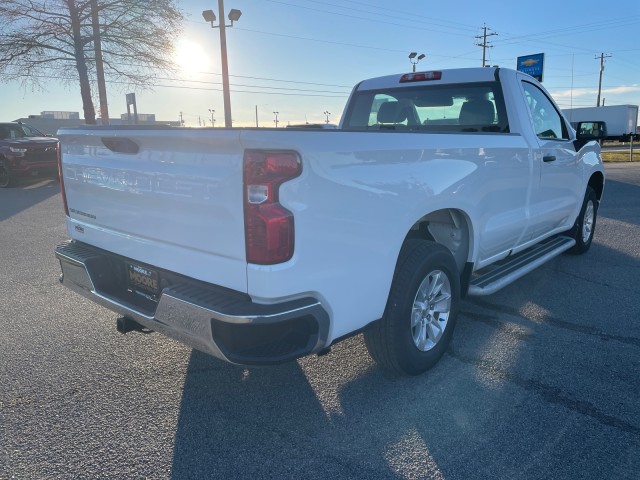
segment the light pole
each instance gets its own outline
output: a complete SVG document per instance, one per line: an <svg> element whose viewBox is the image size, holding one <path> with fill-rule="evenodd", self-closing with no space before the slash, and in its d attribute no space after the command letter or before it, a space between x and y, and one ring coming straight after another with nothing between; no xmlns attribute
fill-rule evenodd
<svg viewBox="0 0 640 480"><path fill-rule="evenodd" d="M223 93L223 98L225 118L225 127L232 127L232 122L230 100L229 79L226 40L226 27L232 27L234 21L238 21L242 13L236 9L231 9L227 17L231 21L231 25L225 25L224 16L224 7L223 0L218 0L218 11L220 19L218 26L214 26L213 23L217 18L213 10L206 10L202 12L203 19L210 23L212 28L219 28L220 34L221 59L222 67Z"/></svg>
<svg viewBox="0 0 640 480"><path fill-rule="evenodd" d="M410 62L413 66L413 72L415 72L417 63L424 58L425 58L426 55L421 53L419 56L417 52L411 52L408 57L410 61Z"/></svg>
<svg viewBox="0 0 640 480"><path fill-rule="evenodd" d="M273 112L275 116L274 124L275 122L275 128L278 128L278 116L279 112L275 111Z"/></svg>
<svg viewBox="0 0 640 480"><path fill-rule="evenodd" d="M215 111L214 109L208 109L209 113L210 111L212 127L215 127L215 121L214 117Z"/></svg>
<svg viewBox="0 0 640 480"><path fill-rule="evenodd" d="M327 111L322 112L326 115L326 119L325 123L328 124L329 122L329 115L331 115L331 113Z"/></svg>

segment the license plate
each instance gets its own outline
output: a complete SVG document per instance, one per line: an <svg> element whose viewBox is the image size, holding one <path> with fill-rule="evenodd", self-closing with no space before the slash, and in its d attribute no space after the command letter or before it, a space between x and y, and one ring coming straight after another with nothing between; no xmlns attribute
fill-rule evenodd
<svg viewBox="0 0 640 480"><path fill-rule="evenodd" d="M128 270L128 276L129 284L134 291L141 291L144 293L154 295L158 295L160 291L160 287L159 276L157 272L148 268L133 264L127 264Z"/></svg>

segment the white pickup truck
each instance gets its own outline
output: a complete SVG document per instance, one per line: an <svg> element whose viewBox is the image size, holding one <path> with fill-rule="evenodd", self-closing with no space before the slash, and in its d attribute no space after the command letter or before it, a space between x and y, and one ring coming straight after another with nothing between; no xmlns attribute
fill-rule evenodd
<svg viewBox="0 0 640 480"><path fill-rule="evenodd" d="M60 170L69 241L55 248L65 286L119 313L118 330L155 330L221 359L238 364L273 364L314 353L323 354L339 340L362 331L370 354L383 368L402 374L420 374L439 361L452 337L462 296L490 294L566 250L581 254L590 248L605 177L598 143L578 137L545 89L531 77L509 69L477 68L399 74L363 81L354 88L337 129L180 128L160 127L86 127L60 130Z"/></svg>

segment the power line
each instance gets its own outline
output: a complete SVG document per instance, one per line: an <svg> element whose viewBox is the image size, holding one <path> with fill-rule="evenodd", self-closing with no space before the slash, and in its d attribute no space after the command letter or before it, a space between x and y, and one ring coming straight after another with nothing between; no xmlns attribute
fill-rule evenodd
<svg viewBox="0 0 640 480"><path fill-rule="evenodd" d="M388 13L380 13L369 10L355 8L343 5L339 5L319 0L307 0L307 2L321 4L324 6L331 6L357 12L360 12L372 15L383 16L387 18L395 18L402 20L413 22L419 22L421 25L428 24L446 28L454 28L457 30L465 29L471 32L476 31L476 27L471 25L445 20L418 14L414 12L405 12L394 9L390 9L355 1L347 1L342 3L350 3L374 8ZM405 15L411 18L402 17L395 14ZM446 26L443 22L450 24ZM334 12L325 12L331 14ZM273 2L276 3L284 3L282 2Z"/></svg>
<svg viewBox="0 0 640 480"><path fill-rule="evenodd" d="M406 53L406 49L390 49L372 45L363 45L332 41L286 34L262 31L244 28L234 27L237 30L244 31L266 35L286 38L291 39L301 40L327 44L343 46L347 46L365 49L375 50L377 52L384 51L394 53ZM453 59L460 58L460 56L451 56L434 54L430 54L430 57L434 57L446 59Z"/></svg>
<svg viewBox="0 0 640 480"><path fill-rule="evenodd" d="M356 20L368 22L382 23L383 24L397 26L424 31L424 26L413 26L405 24L401 24L379 20L363 18L362 16L345 14L344 13L328 12L324 9L316 8L294 4L292 4L277 0L265 0L269 2L283 5L327 14L338 15L342 17L352 18ZM466 34L447 31L429 30L432 32L460 36L466 36Z"/></svg>
<svg viewBox="0 0 640 480"><path fill-rule="evenodd" d="M592 23L578 25L523 35L513 36L508 36L503 40L496 41L496 43L504 44L511 43L519 43L512 41L527 39L531 38L535 40L557 36L561 36L579 33L586 31L590 32L597 30L637 24L640 19L640 16L625 17Z"/></svg>
<svg viewBox="0 0 640 480"><path fill-rule="evenodd" d="M263 89L272 90L282 90L289 91L310 92L320 93L343 94L347 94L350 92L342 92L326 90L316 90L295 88L283 87L276 87L260 85L240 84L231 84L235 87L259 88ZM220 84L219 82L201 81L167 77L156 77L156 79L161 80L180 82L186 82L190 83L211 85L212 84Z"/></svg>
<svg viewBox="0 0 640 480"><path fill-rule="evenodd" d="M303 93L286 93L289 92L294 92L300 89L282 89L286 92L274 92L249 90L233 89L232 91L236 93L244 93L266 95L277 95L290 96L311 97L334 98L344 98L348 96L349 92L342 93L340 92L329 92L329 95L324 95L312 92L319 92L314 90L304 90ZM160 88L170 88L203 91L222 91L222 88L206 87L197 87L185 85L169 85L158 83L145 83L145 86ZM59 77L50 75L31 75L32 77L42 79L59 79ZM111 84L125 85L130 86L131 82L112 80L108 82ZM259 86L252 86L256 88L266 88ZM167 79L170 81L181 81L179 80Z"/></svg>

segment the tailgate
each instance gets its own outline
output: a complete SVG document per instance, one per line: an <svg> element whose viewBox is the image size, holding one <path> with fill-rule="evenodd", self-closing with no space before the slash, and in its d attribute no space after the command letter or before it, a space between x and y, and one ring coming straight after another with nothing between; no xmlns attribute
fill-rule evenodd
<svg viewBox="0 0 640 480"><path fill-rule="evenodd" d="M69 210L68 230L72 238L124 256L141 263L159 267L211 283L246 292L246 272L242 192L242 152L237 131L224 129L152 128L104 128L66 129L57 132L61 145L63 178Z"/></svg>

